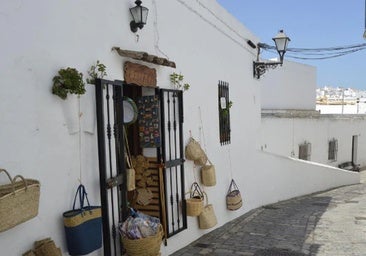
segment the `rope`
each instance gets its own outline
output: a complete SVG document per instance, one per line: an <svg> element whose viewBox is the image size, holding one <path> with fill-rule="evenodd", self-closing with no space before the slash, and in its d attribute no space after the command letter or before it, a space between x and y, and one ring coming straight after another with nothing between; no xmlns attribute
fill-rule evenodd
<svg viewBox="0 0 366 256"><path fill-rule="evenodd" d="M82 153L81 146L82 148L81 130L81 117L82 115L81 110L80 95L78 95L78 127L79 145L79 179L78 179L80 184L82 184L82 161L81 157Z"/></svg>

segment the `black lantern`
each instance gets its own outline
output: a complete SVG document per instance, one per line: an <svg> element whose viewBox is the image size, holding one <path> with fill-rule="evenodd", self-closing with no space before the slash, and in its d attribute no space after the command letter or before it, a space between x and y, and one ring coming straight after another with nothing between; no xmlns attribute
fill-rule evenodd
<svg viewBox="0 0 366 256"><path fill-rule="evenodd" d="M279 65L283 64L284 55L286 52L289 41L291 41L289 37L282 31L284 30L280 30L278 34L273 38L272 38L275 43L277 52L278 52L280 58L280 62L269 61L271 62L263 62L259 61L260 49L261 48L268 48L267 44L259 43L257 45L258 50L257 55L257 60L253 62L253 76L259 79L261 75L262 75L270 68L274 69L275 68Z"/></svg>
<svg viewBox="0 0 366 256"><path fill-rule="evenodd" d="M136 1L135 2L136 6L132 8L130 8L130 11L133 18L133 21L130 22L130 27L132 32L136 33L139 27L141 30L146 23L149 9L141 5L142 2L139 0Z"/></svg>

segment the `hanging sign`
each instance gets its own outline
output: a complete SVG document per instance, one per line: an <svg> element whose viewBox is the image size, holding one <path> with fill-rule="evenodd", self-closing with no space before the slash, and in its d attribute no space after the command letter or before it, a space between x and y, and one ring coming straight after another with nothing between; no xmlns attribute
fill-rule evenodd
<svg viewBox="0 0 366 256"><path fill-rule="evenodd" d="M131 84L135 84L140 86L155 87L157 86L156 70L143 65L130 62L126 61L124 65L124 78L126 83Z"/></svg>

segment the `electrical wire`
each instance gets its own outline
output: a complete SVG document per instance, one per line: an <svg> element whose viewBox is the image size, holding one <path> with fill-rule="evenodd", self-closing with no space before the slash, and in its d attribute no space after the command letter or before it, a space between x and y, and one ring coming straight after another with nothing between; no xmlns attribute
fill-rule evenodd
<svg viewBox="0 0 366 256"><path fill-rule="evenodd" d="M339 57L357 52L366 49L366 43L362 43L364 44L359 44L343 46L330 47L326 48L288 48L287 51L291 54L286 54L286 57L295 59L310 60L320 60L334 58ZM275 52L276 48L267 44L262 43L261 46L262 49L271 52Z"/></svg>

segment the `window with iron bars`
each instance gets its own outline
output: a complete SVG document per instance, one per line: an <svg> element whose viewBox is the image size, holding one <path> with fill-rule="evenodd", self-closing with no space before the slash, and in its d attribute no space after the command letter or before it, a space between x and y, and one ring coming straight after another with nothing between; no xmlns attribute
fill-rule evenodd
<svg viewBox="0 0 366 256"><path fill-rule="evenodd" d="M329 139L328 146L328 160L332 162L336 161L337 159L338 144L338 140L334 138L330 140Z"/></svg>
<svg viewBox="0 0 366 256"><path fill-rule="evenodd" d="M218 98L219 120L219 127L220 141L221 145L231 144L230 143L231 136L230 121L230 108L232 104L232 103L229 99L229 85L228 83L223 81L219 81L218 88Z"/></svg>
<svg viewBox="0 0 366 256"><path fill-rule="evenodd" d="M305 141L305 142L299 145L299 159L306 160L310 160L311 154L311 143Z"/></svg>

